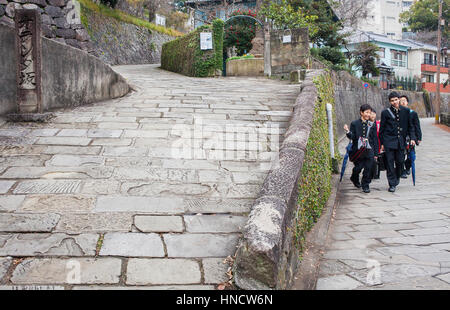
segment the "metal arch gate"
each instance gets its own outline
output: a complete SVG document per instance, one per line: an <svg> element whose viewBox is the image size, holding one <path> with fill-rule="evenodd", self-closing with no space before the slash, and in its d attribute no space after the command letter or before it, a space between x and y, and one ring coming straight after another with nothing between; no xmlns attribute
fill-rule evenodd
<svg viewBox="0 0 450 310"><path fill-rule="evenodd" d="M236 15L227 19L224 23L224 30L226 25L226 24L232 20L238 18L249 18L253 20L258 23L263 31L264 35L263 34L264 46L264 63L265 61L264 70L264 74L270 76L270 66L266 67L266 56L270 58L270 46L267 46L266 41L266 36L264 30L264 25L262 21L251 16L247 15ZM226 59L227 58L223 57L223 66L222 75L226 77Z"/></svg>

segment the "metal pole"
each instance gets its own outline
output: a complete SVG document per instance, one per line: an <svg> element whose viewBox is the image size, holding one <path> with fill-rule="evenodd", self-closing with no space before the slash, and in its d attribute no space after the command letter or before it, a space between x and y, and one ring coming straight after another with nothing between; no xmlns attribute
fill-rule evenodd
<svg viewBox="0 0 450 310"><path fill-rule="evenodd" d="M437 50L438 48L437 55L437 83L436 98L435 119L435 124L439 124L440 110L440 79L440 71L441 65L440 67L441 56L440 58L441 50L441 30L442 8L442 0L439 0L439 10L438 27Z"/></svg>

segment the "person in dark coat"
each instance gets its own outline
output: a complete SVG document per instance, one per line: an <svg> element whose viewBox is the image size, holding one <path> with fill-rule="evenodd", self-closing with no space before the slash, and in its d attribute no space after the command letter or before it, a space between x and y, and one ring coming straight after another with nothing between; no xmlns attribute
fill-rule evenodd
<svg viewBox="0 0 450 310"><path fill-rule="evenodd" d="M370 192L369 184L371 183L372 175L372 169L375 158L378 154L378 146L377 133L375 128L369 121L372 109L371 109L370 105L364 104L360 107L360 112L361 118L352 122L349 129L347 125L344 125L344 129L348 138L352 140L352 148L348 155L352 158L358 151L358 140L363 139L368 140L370 148L369 148L358 157L354 162L354 166L350 180L358 188L362 188L363 192L368 193ZM359 179L359 174L363 169L363 175L361 181Z"/></svg>
<svg viewBox="0 0 450 310"><path fill-rule="evenodd" d="M381 144L379 138L380 121L377 118L376 110L372 108L371 117L370 116L370 121L372 124L374 130L376 130L377 136L378 150L378 154L380 154L380 150ZM372 172L372 179L379 179L380 177L380 171L378 162L379 158L375 160L373 165Z"/></svg>
<svg viewBox="0 0 450 310"><path fill-rule="evenodd" d="M380 128L380 132L381 152L385 151L386 160L387 162L386 171L390 192L395 192L396 187L399 183L404 160L404 156L406 147L406 137L410 136L410 145L415 146L416 142L416 136L415 131L410 114L410 109L400 106L399 94L396 92L390 92L389 97L390 107L386 109L381 113Z"/></svg>
<svg viewBox="0 0 450 310"><path fill-rule="evenodd" d="M412 119L412 124L413 124L416 135L417 141L417 145L421 144L422 138L422 134L420 124L419 117L416 111L410 109L410 116ZM406 158L404 164L402 173L401 177L406 179L408 174L410 174L411 162L409 158ZM402 95L401 97L400 95L400 105L404 107L408 108L409 103L409 99L406 95ZM408 141L409 137L407 137ZM405 153L406 157L407 153Z"/></svg>

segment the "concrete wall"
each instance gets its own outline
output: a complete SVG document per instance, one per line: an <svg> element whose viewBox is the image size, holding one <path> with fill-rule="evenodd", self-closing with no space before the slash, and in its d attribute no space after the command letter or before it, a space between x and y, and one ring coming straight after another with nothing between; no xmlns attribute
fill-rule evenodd
<svg viewBox="0 0 450 310"><path fill-rule="evenodd" d="M47 111L54 108L69 107L120 97L128 93L130 89L125 79L114 71L99 59L85 52L67 45L42 37L42 102L43 110ZM0 116L16 111L16 66L14 28L0 25L0 67Z"/></svg>
<svg viewBox="0 0 450 310"><path fill-rule="evenodd" d="M3 26L0 26L0 101L0 115L15 112L16 108L16 98L17 94L16 83L16 71L17 61L14 54L15 49L14 30L15 29Z"/></svg>
<svg viewBox="0 0 450 310"><path fill-rule="evenodd" d="M264 58L252 58L250 59L238 59L228 60L226 64L226 72L227 76L264 76Z"/></svg>
<svg viewBox="0 0 450 310"><path fill-rule="evenodd" d="M63 107L76 106L89 103L120 97L128 93L130 89L124 78L112 70L111 67L104 63L99 59L75 48L44 38L43 37L42 48L42 97L44 110Z"/></svg>

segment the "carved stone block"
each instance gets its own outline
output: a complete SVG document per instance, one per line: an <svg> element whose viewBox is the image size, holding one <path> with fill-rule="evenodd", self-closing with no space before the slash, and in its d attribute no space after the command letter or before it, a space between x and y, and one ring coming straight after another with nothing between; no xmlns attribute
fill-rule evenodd
<svg viewBox="0 0 450 310"><path fill-rule="evenodd" d="M38 10L19 9L15 11L16 50L16 54L18 58L17 77L17 91L18 113L37 113L41 112L41 40L40 33L41 31L40 14Z"/></svg>

